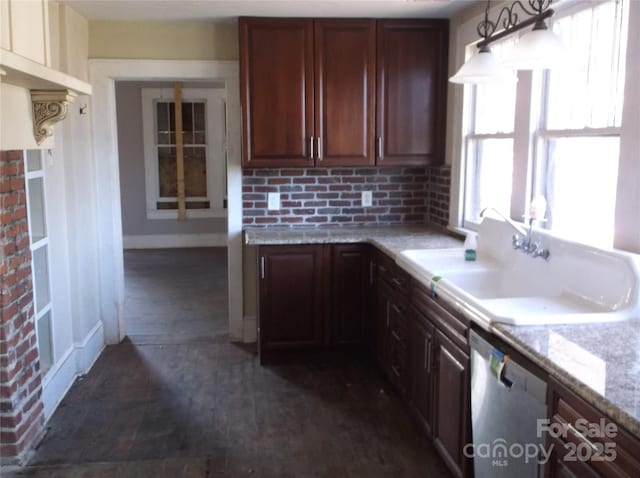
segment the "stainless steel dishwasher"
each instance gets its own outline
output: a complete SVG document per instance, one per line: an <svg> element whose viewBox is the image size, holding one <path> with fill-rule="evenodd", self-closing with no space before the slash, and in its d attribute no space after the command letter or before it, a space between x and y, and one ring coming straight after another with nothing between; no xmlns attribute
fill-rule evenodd
<svg viewBox="0 0 640 478"><path fill-rule="evenodd" d="M473 457L475 478L537 478L543 476L543 464L545 460L545 436L538 433L538 419L545 419L547 415L546 404L546 383L509 357L500 372L492 371L491 362L492 355L499 358L502 351L472 330L469 338L471 350L471 399L473 443L465 448L465 454Z"/></svg>

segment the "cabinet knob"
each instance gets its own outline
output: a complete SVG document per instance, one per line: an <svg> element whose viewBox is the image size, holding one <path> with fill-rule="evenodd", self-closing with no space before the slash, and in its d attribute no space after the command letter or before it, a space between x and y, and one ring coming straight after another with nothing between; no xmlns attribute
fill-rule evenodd
<svg viewBox="0 0 640 478"><path fill-rule="evenodd" d="M383 159L382 144L382 137L378 137L377 140L377 155L378 159L382 160Z"/></svg>
<svg viewBox="0 0 640 478"><path fill-rule="evenodd" d="M309 138L309 147L310 151L309 158L312 159L314 158L314 137L312 136L310 137Z"/></svg>
<svg viewBox="0 0 640 478"><path fill-rule="evenodd" d="M320 161L322 161L322 144L321 139L320 137L316 137L316 142L317 146L316 149L317 159Z"/></svg>

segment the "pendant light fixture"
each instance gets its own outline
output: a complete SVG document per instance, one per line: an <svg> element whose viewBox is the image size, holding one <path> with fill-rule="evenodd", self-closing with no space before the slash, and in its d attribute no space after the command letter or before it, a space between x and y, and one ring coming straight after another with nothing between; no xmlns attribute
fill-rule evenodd
<svg viewBox="0 0 640 478"><path fill-rule="evenodd" d="M552 0L527 0L527 7L519 0L501 9L495 21L489 19L490 0L488 0L483 20L477 24L477 32L482 40L476 45L479 51L466 62L450 80L454 83L485 83L513 81L517 78L514 70L548 69L559 65L567 55L560 39L548 29L545 21L555 13L550 7ZM533 29L521 37L507 59L501 63L492 55L489 45L494 42L532 25ZM521 21L520 16L524 12L528 17ZM501 31L495 32L500 27Z"/></svg>

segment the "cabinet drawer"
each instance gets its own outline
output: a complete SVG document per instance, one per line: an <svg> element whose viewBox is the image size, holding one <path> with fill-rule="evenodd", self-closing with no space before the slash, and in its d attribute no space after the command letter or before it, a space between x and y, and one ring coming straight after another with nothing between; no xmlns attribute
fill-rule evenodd
<svg viewBox="0 0 640 478"><path fill-rule="evenodd" d="M450 339L458 346L468 353L468 332L470 324L468 320L454 316L438 298L432 298L430 290L415 279L411 279L410 296L410 303L423 314L434 322L445 334Z"/></svg>
<svg viewBox="0 0 640 478"><path fill-rule="evenodd" d="M557 449L557 460L567 462L578 460L586 463L604 477L611 477L622 478L640 476L640 441L631 435L600 412L554 379L550 379L550 409L551 423L564 432L555 441L561 441L564 447Z"/></svg>
<svg viewBox="0 0 640 478"><path fill-rule="evenodd" d="M378 251L374 254L375 267L375 271L377 279L381 279L390 284L392 284L394 270L396 266L392 259L383 253Z"/></svg>

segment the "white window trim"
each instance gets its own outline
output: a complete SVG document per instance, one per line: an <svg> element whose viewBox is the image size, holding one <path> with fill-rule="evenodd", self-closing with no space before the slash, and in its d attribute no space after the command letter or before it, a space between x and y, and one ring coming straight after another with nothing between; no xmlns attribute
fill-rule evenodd
<svg viewBox="0 0 640 478"><path fill-rule="evenodd" d="M223 89L207 88L183 88L181 97L185 100L204 100L206 106L207 156L206 160L207 178L207 197L197 199L210 201L210 209L189 209L185 210L187 219L210 218L227 218L227 209L223 207L225 196L226 164L226 148L223 130L215 128L215 124L225 126L225 93ZM178 211L158 209L156 203L162 201L159 195L159 181L155 139L155 127L154 100L161 99L174 99L172 88L142 88L143 135L145 170L145 181L146 213L147 219L178 219Z"/></svg>
<svg viewBox="0 0 640 478"><path fill-rule="evenodd" d="M585 135L620 135L620 148L614 238L614 247L640 254L640 229L638 220L637 205L640 201L640 192L636 186L640 183L640 164L637 159L640 154L640 108L640 66L636 59L640 57L640 2L630 1L626 61L626 72L622 124L620 128L602 128L580 131ZM565 131L537 129L533 119L539 116L536 110L542 102L530 97L533 79L530 72L520 71L517 90L516 111L514 145L516 158L526 156L527 160L514 160L513 198L511 208L511 217L519 221L525 213L532 186L532 177L536 150L543 136L563 135ZM466 159L466 139L469 129L467 123L472 87L465 84L463 88L451 84L450 98L453 102L452 146L451 151L452 174L449 230L466 233L470 228L465 226L464 219ZM464 62L467 47L478 40L475 26L484 18L484 13L467 21L458 27L455 34L454 59L449 70L452 75ZM583 6L592 6L593 2L559 1L553 4L558 17L573 13ZM491 8L490 15L497 15L502 5Z"/></svg>

